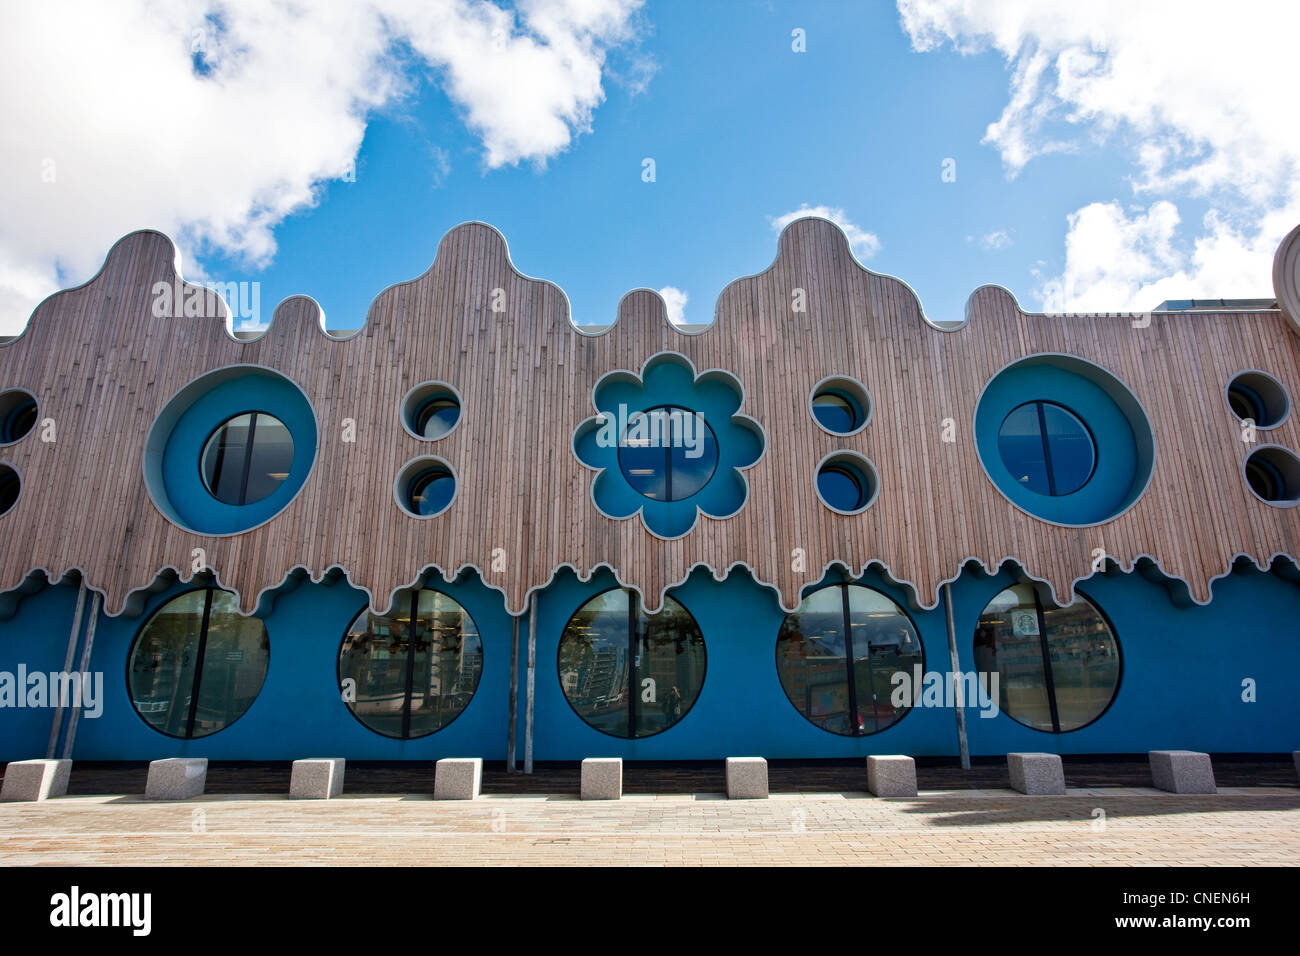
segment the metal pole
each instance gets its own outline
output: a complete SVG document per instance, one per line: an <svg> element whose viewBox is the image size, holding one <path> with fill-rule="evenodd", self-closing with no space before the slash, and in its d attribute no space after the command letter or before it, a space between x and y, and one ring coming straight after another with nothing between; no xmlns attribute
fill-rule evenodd
<svg viewBox="0 0 1300 956"><path fill-rule="evenodd" d="M951 662L951 670L954 687L958 686L957 681L962 681L956 639L952 598L950 583L944 583L944 601L946 609L948 642ZM965 703L964 699L959 706L955 706L960 756L960 764L963 770L971 768L965 717ZM976 674L976 681L980 676Z"/></svg>
<svg viewBox="0 0 1300 956"><path fill-rule="evenodd" d="M534 706L535 698L536 628L537 598L535 592L530 598L527 662L525 730L525 773L530 775L533 771Z"/></svg>
<svg viewBox="0 0 1300 956"><path fill-rule="evenodd" d="M84 685L85 675L89 674L89 665L91 657L100 603L100 595L93 592L92 596L80 670ZM82 707L78 706L72 710L64 748L63 759L72 759L76 731Z"/></svg>
<svg viewBox="0 0 1300 956"><path fill-rule="evenodd" d="M67 675L71 670L77 645L79 641L86 592L85 579L81 578L63 671ZM58 740L62 727L64 707L61 696L54 715L47 751L47 759L53 759L57 751Z"/></svg>
<svg viewBox="0 0 1300 956"><path fill-rule="evenodd" d="M508 704L509 718L507 744L507 773L518 773L516 761L517 715L518 701L519 622L522 615L512 616L512 642L510 662L510 686Z"/></svg>

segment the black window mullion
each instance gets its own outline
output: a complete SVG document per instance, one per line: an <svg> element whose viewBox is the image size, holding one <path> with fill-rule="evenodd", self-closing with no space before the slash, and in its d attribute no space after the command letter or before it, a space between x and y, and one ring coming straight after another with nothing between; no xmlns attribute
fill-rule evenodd
<svg viewBox="0 0 1300 956"><path fill-rule="evenodd" d="M1060 733L1060 724L1049 647L1047 641L1047 629L1041 601L1035 589L1034 593L1035 607L1039 629L1040 645L1044 670L1046 690L1048 696L1053 732Z"/></svg>
<svg viewBox="0 0 1300 956"><path fill-rule="evenodd" d="M1045 417L1044 403L1038 401L1035 405L1038 418L1040 433L1040 440L1044 457L1044 461L1050 496L1057 496L1057 491Z"/></svg>
<svg viewBox="0 0 1300 956"><path fill-rule="evenodd" d="M408 643L402 716L402 739L409 739L411 701L413 686L415 659L416 625L419 589L412 590L411 597L408 636Z"/></svg>
<svg viewBox="0 0 1300 956"><path fill-rule="evenodd" d="M191 698L185 733L185 739L192 739L199 699L209 626L213 594L213 589L209 588L205 592L205 600L199 642L196 654L195 669L191 686Z"/></svg>
<svg viewBox="0 0 1300 956"><path fill-rule="evenodd" d="M250 422L245 442L243 469L238 499L240 506L247 503L247 491L253 454L255 430L258 414L255 412L250 414Z"/></svg>
<svg viewBox="0 0 1300 956"><path fill-rule="evenodd" d="M840 584L842 603L842 629L845 647L845 661L850 713L850 734L855 736L860 734L859 713L854 674L850 614L847 585Z"/></svg>
<svg viewBox="0 0 1300 956"><path fill-rule="evenodd" d="M672 418L671 413L661 411L660 416L661 424L660 437L663 441L665 428L667 429L668 437L664 443L665 451L665 500L670 502L674 500L672 493Z"/></svg>

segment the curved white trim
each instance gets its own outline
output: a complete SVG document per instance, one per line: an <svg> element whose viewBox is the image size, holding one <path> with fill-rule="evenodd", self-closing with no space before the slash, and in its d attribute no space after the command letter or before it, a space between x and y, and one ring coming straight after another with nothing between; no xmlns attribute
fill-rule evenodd
<svg viewBox="0 0 1300 956"><path fill-rule="evenodd" d="M1115 373L1096 362L1069 353L1053 352L1035 352L1012 360L993 373L985 383L973 407L971 433L977 457L987 480L1006 501L1022 513L1045 524L1061 528L1078 529L1101 527L1116 520L1129 512L1144 498L1154 478L1158 462L1158 443L1149 412L1130 387ZM989 387L1005 372L1019 364L1046 358L1060 358L1090 366L1108 375L1123 388L1144 417L1147 432L1151 435L1151 460L1150 467L1140 490L1124 508L1100 521L1077 524L1058 522L1032 512L1010 498L992 477L991 471L980 450L977 425L979 410ZM1123 408L1107 393L1122 415L1127 419ZM1101 385L1094 381L1094 385L1105 390ZM1027 397L1026 402L1035 400Z"/></svg>
<svg viewBox="0 0 1300 956"><path fill-rule="evenodd" d="M188 533L210 538L227 538L249 533L277 518L297 499L313 477L322 442L319 417L316 407L304 389L280 370L256 363L237 363L213 368L194 377L175 391L159 408L146 434L141 460L142 476L148 499L157 512L170 524ZM239 369L249 369L268 373L286 382L299 392L311 413L315 436L312 457L302 483L284 505L263 521L234 532L204 532L186 526L179 519L179 515L170 514L158 502L159 493L164 502L168 502L165 485L161 472L163 456L176 424L202 395L198 396L172 415L163 435L154 434L163 418L171 412L170 406L184 393L205 378ZM157 475L150 475L151 451L156 452Z"/></svg>

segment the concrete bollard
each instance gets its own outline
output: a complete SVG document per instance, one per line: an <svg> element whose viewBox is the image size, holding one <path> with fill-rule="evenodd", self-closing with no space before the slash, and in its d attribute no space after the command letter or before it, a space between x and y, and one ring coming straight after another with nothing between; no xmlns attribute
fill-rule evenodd
<svg viewBox="0 0 1300 956"><path fill-rule="evenodd" d="M1062 758L1056 754L1032 752L1008 753L1007 758L1011 787L1021 793L1032 795L1064 795L1066 791Z"/></svg>
<svg viewBox="0 0 1300 956"><path fill-rule="evenodd" d="M39 801L66 794L72 763L71 759L31 759L11 762L7 765L0 793L0 801L9 802Z"/></svg>
<svg viewBox="0 0 1300 956"><path fill-rule="evenodd" d="M434 798L438 800L474 800L480 795L482 772L482 758L444 758L436 761L435 774Z"/></svg>
<svg viewBox="0 0 1300 956"><path fill-rule="evenodd" d="M866 758L868 789L873 795L880 797L914 797L918 794L915 764L913 757L902 755L873 755Z"/></svg>
<svg viewBox="0 0 1300 956"><path fill-rule="evenodd" d="M203 795L205 787L208 760L204 758L167 758L153 761L149 765L145 796L146 800L181 800Z"/></svg>
<svg viewBox="0 0 1300 956"><path fill-rule="evenodd" d="M754 799L767 798L769 794L768 771L766 759L758 757L727 757L725 763L725 769L727 796L731 799Z"/></svg>
<svg viewBox="0 0 1300 956"><path fill-rule="evenodd" d="M585 758L581 764L581 800L619 800L622 795L622 758Z"/></svg>
<svg viewBox="0 0 1300 956"><path fill-rule="evenodd" d="M1207 753L1187 751L1151 751L1148 756L1154 786L1159 789L1178 794L1212 794L1217 792L1211 759Z"/></svg>
<svg viewBox="0 0 1300 956"><path fill-rule="evenodd" d="M306 758L293 761L289 794L291 799L328 799L339 796L342 792L344 782L345 758Z"/></svg>

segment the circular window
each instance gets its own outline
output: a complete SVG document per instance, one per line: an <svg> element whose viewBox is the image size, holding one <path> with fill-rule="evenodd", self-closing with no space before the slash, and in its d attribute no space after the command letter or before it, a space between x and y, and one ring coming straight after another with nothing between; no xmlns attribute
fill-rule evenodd
<svg viewBox="0 0 1300 956"><path fill-rule="evenodd" d="M1275 445L1265 445L1255 450L1248 456L1244 465L1244 474L1249 487L1255 495L1265 502L1278 507L1292 507L1300 502L1300 460L1288 449Z"/></svg>
<svg viewBox="0 0 1300 956"><path fill-rule="evenodd" d="M1289 415L1291 406L1288 393L1278 380L1264 372L1250 370L1237 374L1227 386L1226 397L1233 414L1241 421L1250 420L1260 429L1272 429L1283 423Z"/></svg>
<svg viewBox="0 0 1300 956"><path fill-rule="evenodd" d="M696 701L703 685L707 663L704 639L693 617L680 603L665 595L660 613L646 615L635 592L615 588L597 595L577 610L566 625L558 648L558 672L562 689L571 707L586 724L603 733L620 738L642 738L663 732L682 720Z"/></svg>
<svg viewBox="0 0 1300 956"><path fill-rule="evenodd" d="M903 672L911 683L917 667L924 671L924 652L918 633L903 610L886 595L858 584L837 584L814 591L783 622L776 645L777 671L782 687L793 706L812 723L825 731L848 736L870 735L888 729L905 715L909 708L893 706L894 674Z"/></svg>
<svg viewBox="0 0 1300 956"><path fill-rule="evenodd" d="M285 376L260 366L236 365L213 370L185 385L163 407L148 432L142 458L145 485L152 501L165 518L187 531L207 535L231 535L247 532L275 518L294 500L304 487L316 457L318 429L315 414L305 394Z"/></svg>
<svg viewBox="0 0 1300 956"><path fill-rule="evenodd" d="M7 464L0 464L0 515L9 512L17 502L21 491L21 480L16 470Z"/></svg>
<svg viewBox="0 0 1300 956"><path fill-rule="evenodd" d="M826 431L832 434L843 436L854 434L866 426L870 418L872 408L869 395L864 387L854 379L843 377L832 377L818 382L810 395L810 409L815 421Z"/></svg>
<svg viewBox="0 0 1300 956"><path fill-rule="evenodd" d="M408 463L399 474L394 489L398 505L412 517L427 518L440 514L450 506L456 491L456 479L450 465L438 458L430 456L416 459Z"/></svg>
<svg viewBox="0 0 1300 956"><path fill-rule="evenodd" d="M263 686L269 662L269 639L262 620L239 615L237 597L231 592L208 588L186 592L160 606L148 619L132 645L128 663L128 688L133 707L142 719L154 729L169 736L188 739L212 735L233 723L249 709Z"/></svg>
<svg viewBox="0 0 1300 956"><path fill-rule="evenodd" d="M1022 583L998 593L981 614L974 638L974 664L987 692L992 696L991 677L997 674L999 707L1019 723L1036 730L1059 733L1076 730L1096 720L1109 707L1118 690L1121 667L1119 646L1111 626L1097 608L1080 595L1066 608L1042 602L1035 587Z"/></svg>
<svg viewBox="0 0 1300 956"><path fill-rule="evenodd" d="M1084 486L1092 476L1096 462L1096 451L1092 437L1084 423L1069 409L1051 402L1037 401L1021 405L1011 411L1003 421L998 433L998 450L1005 466L1022 486L1038 494L1056 496L1072 494Z"/></svg>
<svg viewBox="0 0 1300 956"><path fill-rule="evenodd" d="M241 506L263 500L275 492L288 477L292 469L294 450L292 437L285 424L270 414L255 411L240 414L227 419L214 430L205 443L200 462L203 484L214 497L226 504Z"/></svg>
<svg viewBox="0 0 1300 956"><path fill-rule="evenodd" d="M626 430L619 439L618 460L623 474L632 488L645 497L656 501L680 501L697 494L710 480L718 465L718 449L715 435L702 415L677 406L666 405L633 414L629 417Z"/></svg>
<svg viewBox="0 0 1300 956"><path fill-rule="evenodd" d="M359 721L377 734L400 739L423 737L444 728L464 712L477 690L483 667L482 641L472 616L451 596L429 589L399 591L390 613L380 616L363 607L346 632L339 652L338 675L341 691L350 679L354 692L347 706Z"/></svg>
<svg viewBox="0 0 1300 956"><path fill-rule="evenodd" d="M1088 527L1113 520L1135 505L1149 486L1154 471L1156 445L1148 416L1135 395L1114 375L1092 362L1065 354L1041 353L1012 362L989 380L976 405L974 427L977 454L989 480L1013 506L1042 521L1066 527Z"/></svg>
<svg viewBox="0 0 1300 956"><path fill-rule="evenodd" d="M461 404L458 392L447 383L432 381L422 383L409 391L403 401L401 409L401 421L409 433L422 440L436 440L444 437L454 429L460 420Z"/></svg>
<svg viewBox="0 0 1300 956"><path fill-rule="evenodd" d="M38 407L35 397L24 389L15 388L0 392L0 445L12 444L22 439L32 430L38 419Z"/></svg>
<svg viewBox="0 0 1300 956"><path fill-rule="evenodd" d="M878 491L878 484L875 468L869 460L859 454L848 452L839 452L828 456L818 468L816 479L817 492L823 503L832 510L842 514L855 514L863 511L874 501Z"/></svg>

